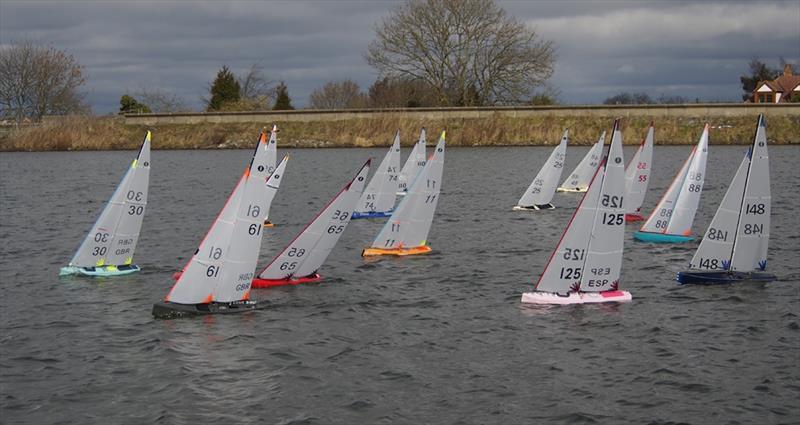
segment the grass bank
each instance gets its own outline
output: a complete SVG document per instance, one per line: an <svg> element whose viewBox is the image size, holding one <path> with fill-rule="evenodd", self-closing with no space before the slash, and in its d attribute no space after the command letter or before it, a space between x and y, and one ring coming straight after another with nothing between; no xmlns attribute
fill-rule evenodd
<svg viewBox="0 0 800 425"><path fill-rule="evenodd" d="M278 122L280 146L306 148L388 146L396 129L400 129L403 145L411 146L423 126L428 129L428 140L434 143L441 130L447 128L448 146L502 146L555 144L559 139L564 128L570 128L570 144L587 145L595 142L602 131L610 129L614 116L567 116L541 115L533 117L512 117L500 114L471 118L423 119L411 118L403 114L381 114L373 117L362 117L333 121L296 121ZM251 147L260 131L273 122L252 122L138 125L127 124L121 117L91 117L74 116L48 120L38 126L9 131L0 133L0 151L44 151L136 149L147 129L153 130L153 149L210 149ZM706 121L712 125L711 144L751 144L756 116L716 116L673 116L653 117L656 127L656 144L695 144ZM800 116L790 115L767 116L769 140L776 144L800 144ZM632 116L622 119L623 136L626 144L639 144L652 118Z"/></svg>

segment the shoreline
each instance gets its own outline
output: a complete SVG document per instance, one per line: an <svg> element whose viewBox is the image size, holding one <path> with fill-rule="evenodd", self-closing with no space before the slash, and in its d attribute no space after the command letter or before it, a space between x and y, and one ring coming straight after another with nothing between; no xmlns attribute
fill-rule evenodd
<svg viewBox="0 0 800 425"><path fill-rule="evenodd" d="M641 143L652 119L655 125L655 145L691 145L696 143L705 122L711 124L710 145L745 145L751 143L758 113L765 113L770 144L800 144L800 104L759 106L733 104L729 105L686 105L679 107L642 106L513 108L454 108L365 111L273 111L260 113L186 114L155 114L99 117L87 116L54 117L46 119L39 125L0 132L0 152L23 151L79 151L137 149L147 129L153 132L152 149L157 150L250 149L261 131L277 123L280 146L288 148L389 147L397 129L401 130L401 145L412 146L422 127L428 128L428 142L435 142L441 130L447 129L448 146L552 146L558 142L564 129L569 128L571 146L587 146L595 143L603 131L608 131L614 119L620 116L625 146Z"/></svg>

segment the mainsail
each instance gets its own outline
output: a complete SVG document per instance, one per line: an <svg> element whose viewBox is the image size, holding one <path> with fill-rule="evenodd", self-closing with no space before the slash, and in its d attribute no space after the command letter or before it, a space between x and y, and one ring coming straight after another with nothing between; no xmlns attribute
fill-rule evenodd
<svg viewBox="0 0 800 425"><path fill-rule="evenodd" d="M427 246L427 238L438 202L442 181L443 168L445 149L445 132L443 131L432 156L427 162L423 169L410 187L406 196L400 203L373 242L371 247L380 250L405 250ZM370 255L370 247L362 255Z"/></svg>
<svg viewBox="0 0 800 425"><path fill-rule="evenodd" d="M626 213L630 215L638 215L642 204L644 200L649 182L652 166L652 159L654 139L654 125L651 123L646 137L637 150L625 171Z"/></svg>
<svg viewBox="0 0 800 425"><path fill-rule="evenodd" d="M267 155L262 136L249 166L245 171L222 210L204 239L167 296L165 301L180 304L206 304L214 302L233 302L247 299L259 252L262 238L262 224L273 198L279 187L288 160L285 156L272 174L268 173Z"/></svg>
<svg viewBox="0 0 800 425"><path fill-rule="evenodd" d="M691 228L701 195L704 181L708 146L708 139L709 125L706 124L699 141L656 207L640 230L634 235L637 239L659 241L653 239L646 233L670 235L675 235L687 239L691 233ZM675 240L682 241L685 239Z"/></svg>
<svg viewBox="0 0 800 425"><path fill-rule="evenodd" d="M526 303L545 304L569 304L630 301L631 297L628 292L618 290L622 262L624 231L624 165L621 134L618 119L614 125L608 158L597 168L586 193L572 217L548 262L532 293L524 293L521 300Z"/></svg>
<svg viewBox="0 0 800 425"><path fill-rule="evenodd" d="M69 267L63 268L62 273L67 274L74 272L73 268L86 268L110 266L131 265L136 245L138 240L147 202L149 179L151 134L148 130L140 149L114 193L69 263Z"/></svg>
<svg viewBox="0 0 800 425"><path fill-rule="evenodd" d="M357 203L355 212L363 216L379 213L388 213L393 210L396 199L396 193L398 186L398 173L400 157L400 135L398 130L395 136L394 141L378 167L375 173Z"/></svg>
<svg viewBox="0 0 800 425"><path fill-rule="evenodd" d="M585 192L600 163L606 133L604 130L599 139L590 149L572 172L558 188L557 191L580 192Z"/></svg>
<svg viewBox="0 0 800 425"><path fill-rule="evenodd" d="M398 193L405 193L422 170L426 162L426 129L422 127L418 141L414 145L410 154L400 172L398 179Z"/></svg>
<svg viewBox="0 0 800 425"><path fill-rule="evenodd" d="M550 204L555 192L563 168L568 140L568 130L565 130L560 142L553 150L547 160L537 174L516 205L525 209L554 208Z"/></svg>
<svg viewBox="0 0 800 425"><path fill-rule="evenodd" d="M287 246L280 254L276 256L264 270L259 273L258 278L254 282L254 287L269 286L275 286L278 282L261 282L262 280L291 282L292 278L305 278L315 275L326 259L349 223L355 205L364 188L370 165L369 159L354 177Z"/></svg>
<svg viewBox="0 0 800 425"><path fill-rule="evenodd" d="M774 280L775 276L764 272L766 268L770 226L771 200L768 151L764 117L760 114L753 144L741 162L701 242L690 263L688 271L680 272L676 279L681 283L729 283L741 280L755 280L764 282Z"/></svg>

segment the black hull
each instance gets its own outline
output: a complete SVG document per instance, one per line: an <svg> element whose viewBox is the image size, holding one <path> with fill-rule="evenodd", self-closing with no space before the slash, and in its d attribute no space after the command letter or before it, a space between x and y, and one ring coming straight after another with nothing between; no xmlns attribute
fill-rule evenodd
<svg viewBox="0 0 800 425"><path fill-rule="evenodd" d="M743 281L770 282L777 279L773 274L758 272L715 271L685 271L677 273L676 280L681 284L700 284L704 285L723 284L728 284Z"/></svg>
<svg viewBox="0 0 800 425"><path fill-rule="evenodd" d="M213 302L206 304L179 304L166 301L154 304L152 311L153 316L158 319L169 319L201 315L238 313L257 310L257 301L242 301L226 303Z"/></svg>
<svg viewBox="0 0 800 425"><path fill-rule="evenodd" d="M544 210L555 209L555 206L554 206L550 203L546 204L527 206L519 206L513 207L518 210L529 210L533 211Z"/></svg>

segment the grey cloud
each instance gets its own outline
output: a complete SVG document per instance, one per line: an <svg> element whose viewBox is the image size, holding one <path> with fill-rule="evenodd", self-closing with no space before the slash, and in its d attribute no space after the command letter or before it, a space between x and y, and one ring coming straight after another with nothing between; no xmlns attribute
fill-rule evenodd
<svg viewBox="0 0 800 425"><path fill-rule="evenodd" d="M311 91L330 80L352 79L366 89L377 76L361 56L374 35L373 26L402 1L261 1L205 2L188 1L99 3L86 1L30 2L3 0L0 4L0 43L26 37L50 44L74 54L86 68L88 97L97 113L116 111L120 94L143 87L163 89L179 95L197 109L218 69L225 63L236 72L244 72L252 63L261 62L269 79L286 81L296 107L305 105ZM661 93L708 99L739 100L739 75L746 71L747 62L754 53L775 64L779 55L796 62L800 56L800 3L795 1L747 3L708 2L620 1L499 1L511 16L536 28L540 35L555 42L559 60L550 84L560 90L562 99L571 103L594 103L620 91L645 91L656 97Z"/></svg>

